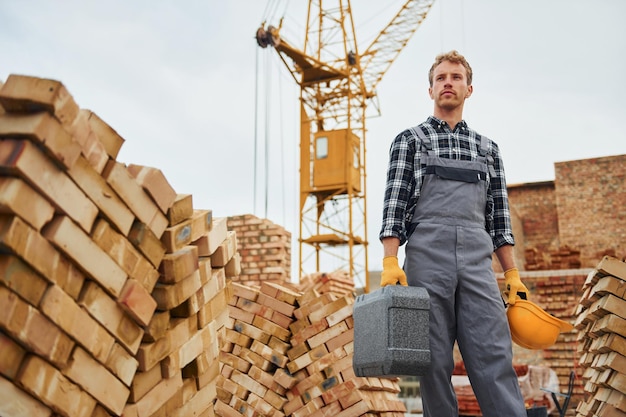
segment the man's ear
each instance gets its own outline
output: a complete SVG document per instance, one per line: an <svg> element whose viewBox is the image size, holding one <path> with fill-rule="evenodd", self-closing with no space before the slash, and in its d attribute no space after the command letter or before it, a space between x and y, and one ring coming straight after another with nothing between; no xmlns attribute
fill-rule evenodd
<svg viewBox="0 0 626 417"><path fill-rule="evenodd" d="M473 91L473 87L471 84L469 87L468 85L468 90L466 94L465 98L469 98L472 95Z"/></svg>
<svg viewBox="0 0 626 417"><path fill-rule="evenodd" d="M429 95L431 99L434 99L433 94L433 92L432 87L429 87L428 90Z"/></svg>

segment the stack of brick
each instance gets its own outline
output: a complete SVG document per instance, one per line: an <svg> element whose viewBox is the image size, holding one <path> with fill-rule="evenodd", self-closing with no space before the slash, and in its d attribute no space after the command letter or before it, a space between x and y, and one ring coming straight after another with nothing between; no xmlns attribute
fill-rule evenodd
<svg viewBox="0 0 626 417"><path fill-rule="evenodd" d="M266 219L262 219L250 214L228 217L228 229L236 233L239 244L239 252L241 268L237 281L245 285L254 286L259 286L261 282L272 282L280 284L290 281L291 273L291 234L282 227Z"/></svg>
<svg viewBox="0 0 626 417"><path fill-rule="evenodd" d="M578 404L577 415L587 417L626 416L626 314L626 263L615 258L606 256L602 259L596 267L588 276L583 288L584 292L577 309L576 327L579 331L580 364L584 369L583 376L586 399Z"/></svg>
<svg viewBox="0 0 626 417"><path fill-rule="evenodd" d="M293 380L285 371L291 333L289 327L293 320L293 312L296 307L297 294L285 287L269 282L263 282L259 288L249 287L232 281L229 285L230 296L229 301L230 318L222 344L220 359L222 365L221 374L218 381L218 393L215 408L216 414L224 417L250 415L282 416L286 390Z"/></svg>
<svg viewBox="0 0 626 417"><path fill-rule="evenodd" d="M305 292L311 289L315 290L321 294L331 292L340 295L353 295L355 291L355 286L354 281L347 271L336 271L329 273L324 273L320 272L311 274L303 277L300 281L298 287L301 291Z"/></svg>
<svg viewBox="0 0 626 417"><path fill-rule="evenodd" d="M581 267L581 254L580 250L573 249L567 246L564 246L554 250L549 251L551 268L554 269L576 269Z"/></svg>
<svg viewBox="0 0 626 417"><path fill-rule="evenodd" d="M157 311L147 328L137 356L139 366L131 387L129 403L124 410L124 416L161 416L214 415L213 402L216 397L216 385L219 372L219 337L224 331L227 317L225 284L227 277L226 266L232 261L236 246L236 239L226 231L226 218L212 218L212 211L194 209L191 195L178 195L168 211L168 225L161 239L165 252L159 267L159 279L152 293L157 303Z"/></svg>
<svg viewBox="0 0 626 417"><path fill-rule="evenodd" d="M3 398L0 405L2 415L49 415L53 413L66 416L119 415L125 406L137 365L135 357L146 325L150 322L157 304L150 294L158 277L159 252L143 253L147 242L158 242L166 224L165 214L125 167L115 160L124 140L92 112L79 108L63 85L55 81L11 75L0 91L0 101L6 113L0 117L0 213L0 238L2 266L0 293L2 309L0 323L4 343L0 347Z"/></svg>
<svg viewBox="0 0 626 417"><path fill-rule="evenodd" d="M549 254L546 253L536 248L526 248L524 252L525 260L524 269L528 271L545 270L550 269L551 266Z"/></svg>
<svg viewBox="0 0 626 417"><path fill-rule="evenodd" d="M330 293L321 294L313 289L298 293L285 286L264 281L259 288L245 286L231 281L229 288L232 294L229 302L230 318L221 352L222 371L218 383L218 399L214 408L217 415L231 417L250 415L287 416L301 417L335 415L341 417L368 415L403 416L406 409L397 396L400 390L397 379L371 378L356 377L352 367L353 345L353 308L354 298Z"/></svg>
<svg viewBox="0 0 626 417"><path fill-rule="evenodd" d="M193 210L190 195L177 195L157 168L121 164L116 160L124 139L90 110L80 109L61 82L11 74L0 90L0 241L0 416L23 416L212 416L219 368L218 341L228 316L224 286L227 276L238 271L235 234L227 231L225 219L213 219L209 210Z"/></svg>
<svg viewBox="0 0 626 417"><path fill-rule="evenodd" d="M291 343L292 347L288 352L289 360L287 370L298 382L286 392L288 400L284 408L285 413L295 417L332 415L340 417L367 415L403 416L406 409L404 404L396 397L400 390L397 379L356 377L352 366L353 348L353 307L354 299L351 295L341 297L331 293L320 294L314 290L308 290L298 298L298 308L294 312L295 321L290 327L292 331Z"/></svg>
<svg viewBox="0 0 626 417"><path fill-rule="evenodd" d="M556 276L539 278L534 281L535 287L531 294L532 300L552 315L567 322L574 323L576 318L575 313L578 301L574 295L579 294L584 282L584 275L569 274ZM571 372L575 371L580 375L580 368L576 366L578 358L576 350L577 333L574 331L560 334L555 344L542 351L542 362L555 372L558 378L560 388L563 392L567 391ZM583 397L583 386L577 378L572 392L573 402Z"/></svg>

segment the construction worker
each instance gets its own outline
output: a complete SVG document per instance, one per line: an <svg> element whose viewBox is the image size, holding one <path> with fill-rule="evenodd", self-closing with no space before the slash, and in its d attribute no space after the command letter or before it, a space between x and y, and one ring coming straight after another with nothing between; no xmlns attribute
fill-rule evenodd
<svg viewBox="0 0 626 417"><path fill-rule="evenodd" d="M456 51L438 55L429 72L429 94L434 103L434 114L424 122L397 135L391 146L384 200L382 229L379 236L385 249L380 287L396 284L425 287L430 296L429 331L431 364L426 374L419 379L425 417L458 417L458 406L451 379L454 367L453 348L457 341L474 392L484 417L526 417L525 405L512 363L512 343L503 301L492 267L492 255L494 251L505 273L505 298L513 305L517 297L526 298L529 292L520 279L513 255L514 245L503 164L498 146L494 142L470 129L462 117L465 100L473 94L472 70L465 58ZM399 247L406 243L404 269L400 268L397 255Z"/></svg>

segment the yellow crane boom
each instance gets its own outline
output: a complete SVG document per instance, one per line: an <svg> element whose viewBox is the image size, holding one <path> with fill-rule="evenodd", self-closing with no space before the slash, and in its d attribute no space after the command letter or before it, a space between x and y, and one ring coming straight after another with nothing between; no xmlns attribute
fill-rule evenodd
<svg viewBox="0 0 626 417"><path fill-rule="evenodd" d="M300 87L301 118L300 157L300 212L299 245L300 277L312 272L347 271L357 284L368 290L366 175L366 110L376 97L376 86L425 18L435 0L408 0L363 53L359 52L350 0L310 0L308 5L305 41L302 48L295 47L280 36L280 27L261 25L256 34L257 43L262 47L273 47Z"/></svg>

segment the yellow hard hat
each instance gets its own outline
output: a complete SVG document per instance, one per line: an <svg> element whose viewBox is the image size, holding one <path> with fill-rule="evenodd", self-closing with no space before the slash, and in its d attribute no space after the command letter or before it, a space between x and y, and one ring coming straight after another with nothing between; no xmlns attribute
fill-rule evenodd
<svg viewBox="0 0 626 417"><path fill-rule="evenodd" d="M544 349L553 345L561 332L571 331L573 327L570 323L566 322L551 315L535 304L527 300L517 299L514 305L509 305L507 309L507 316L511 332L512 340L520 346L529 349Z"/></svg>

